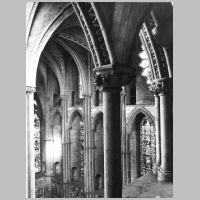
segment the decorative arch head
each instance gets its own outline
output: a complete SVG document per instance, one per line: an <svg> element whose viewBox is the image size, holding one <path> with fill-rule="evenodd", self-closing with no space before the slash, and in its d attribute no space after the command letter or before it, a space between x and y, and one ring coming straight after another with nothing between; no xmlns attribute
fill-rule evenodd
<svg viewBox="0 0 200 200"><path fill-rule="evenodd" d="M103 119L103 113L100 109L99 111L95 113L92 123L93 130L95 130L97 125L101 119L102 121Z"/></svg>
<svg viewBox="0 0 200 200"><path fill-rule="evenodd" d="M151 113L151 112L147 110L147 109L143 107L139 107L139 108L134 109L129 115L127 119L127 129L128 133L130 133L132 128L132 126L135 121L137 116L142 113L155 127L155 118Z"/></svg>
<svg viewBox="0 0 200 200"><path fill-rule="evenodd" d="M51 125L54 125L54 118L56 117L57 113L62 121L62 111L60 107L56 107L51 113L50 118Z"/></svg>
<svg viewBox="0 0 200 200"><path fill-rule="evenodd" d="M69 117L69 126L71 126L74 119L77 115L83 120L84 120L84 117L82 116L84 116L81 110L77 108L74 108L71 113Z"/></svg>

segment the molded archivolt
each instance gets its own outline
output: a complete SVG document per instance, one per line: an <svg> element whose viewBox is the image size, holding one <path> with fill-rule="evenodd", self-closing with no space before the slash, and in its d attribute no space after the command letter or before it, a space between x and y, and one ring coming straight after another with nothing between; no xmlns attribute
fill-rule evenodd
<svg viewBox="0 0 200 200"><path fill-rule="evenodd" d="M143 23L139 33L139 36L142 43L145 48L149 58L151 66L152 76L154 80L162 78L171 77L171 68L167 52L165 48L159 44L153 36L152 32L153 28L156 25L152 25L152 21L154 20L150 18L149 23L147 20Z"/></svg>
<svg viewBox="0 0 200 200"><path fill-rule="evenodd" d="M108 41L107 36L107 35L103 26L102 20L99 15L94 3L86 2L74 2L72 4L75 11L79 20L83 30L89 46L94 62L95 66L97 67L108 64L112 64L114 56L113 55L112 50Z"/></svg>
<svg viewBox="0 0 200 200"><path fill-rule="evenodd" d="M132 128L133 123L135 120L138 114L140 113L144 114L151 123L155 124L154 121L155 121L155 117L145 108L143 107L139 107L141 108L137 108L132 111L127 118L127 132L130 133Z"/></svg>

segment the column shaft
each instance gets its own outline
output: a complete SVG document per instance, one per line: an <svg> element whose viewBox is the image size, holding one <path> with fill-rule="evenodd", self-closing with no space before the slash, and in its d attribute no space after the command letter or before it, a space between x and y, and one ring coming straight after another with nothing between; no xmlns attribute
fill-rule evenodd
<svg viewBox="0 0 200 200"><path fill-rule="evenodd" d="M157 171L160 165L160 152L161 154L160 149L160 97L156 94L154 95L155 99L155 113L156 111L155 116L155 127L156 143L156 165L154 169L154 173L157 174Z"/></svg>
<svg viewBox="0 0 200 200"><path fill-rule="evenodd" d="M65 185L68 180L68 170L69 172L68 165L68 151L67 146L68 142L67 131L67 100L67 96L63 95L62 97L61 95L62 112L63 117L62 118L62 145L63 161L63 187L64 197L68 197L67 192L66 185Z"/></svg>
<svg viewBox="0 0 200 200"><path fill-rule="evenodd" d="M118 88L104 88L103 91L103 108L104 116L103 120L104 128L104 189L104 198L116 197L121 198L122 196L122 188L121 165L121 145L120 122L120 93L121 87L116 87Z"/></svg>
<svg viewBox="0 0 200 200"><path fill-rule="evenodd" d="M26 94L26 191L27 189L26 194L27 198L35 198L35 167L34 148L34 102L33 104L34 98L34 92L32 91L27 91Z"/></svg>
<svg viewBox="0 0 200 200"><path fill-rule="evenodd" d="M84 111L85 121L84 125L85 131L85 161L86 165L85 170L85 174L84 178L86 179L85 182L86 196L91 198L94 191L94 172L93 161L94 163L93 156L93 140L91 128L91 96L87 95L85 95L84 102Z"/></svg>
<svg viewBox="0 0 200 200"><path fill-rule="evenodd" d="M172 105L171 98L169 94L170 93L161 93L160 96L160 130L161 136L160 134L161 142L161 163L158 175L158 180L163 181L173 181L173 126L172 121L173 123L172 114Z"/></svg>

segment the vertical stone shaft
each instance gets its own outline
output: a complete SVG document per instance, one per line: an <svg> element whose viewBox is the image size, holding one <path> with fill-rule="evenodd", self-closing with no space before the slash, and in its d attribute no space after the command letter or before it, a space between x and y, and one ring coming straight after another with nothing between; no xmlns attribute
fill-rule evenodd
<svg viewBox="0 0 200 200"><path fill-rule="evenodd" d="M156 94L154 95L155 99L155 113L156 111L155 116L155 127L156 143L156 166L154 170L154 173L157 173L158 168L160 165L160 152L161 154L160 149L160 97Z"/></svg>
<svg viewBox="0 0 200 200"><path fill-rule="evenodd" d="M61 96L62 112L63 117L62 118L62 144L63 160L63 184L64 182L63 187L64 185L63 189L64 197L67 197L66 191L67 192L65 189L66 189L65 185L68 179L68 159L67 152L68 154L67 147L67 127L66 129L67 123L67 97L68 96L65 95Z"/></svg>
<svg viewBox="0 0 200 200"><path fill-rule="evenodd" d="M28 87L26 90L26 191L27 189L26 194L27 198L35 198L35 168L34 149L34 102L33 104L34 98L34 89Z"/></svg>
<svg viewBox="0 0 200 200"><path fill-rule="evenodd" d="M105 186L104 195L105 193L104 198L115 197L121 198L122 196L122 188L121 165L121 145L120 122L120 92L121 88L120 87L114 88L110 88L104 87L103 90L103 110L104 116L103 120L104 128L104 188Z"/></svg>
<svg viewBox="0 0 200 200"><path fill-rule="evenodd" d="M160 130L161 136L160 134L161 140L161 162L160 169L158 175L158 180L163 181L173 181L173 126L172 121L173 123L172 114L172 98L171 98L169 93L163 92L161 93L160 94Z"/></svg>
<svg viewBox="0 0 200 200"><path fill-rule="evenodd" d="M88 158L88 147L87 149L88 145L88 124L87 107L87 98L84 98L84 103L83 107L84 113L84 135L85 133L84 137L85 141L84 142L85 146L84 147L84 191L86 195L85 197L88 197L89 187L88 180L89 182L88 172L89 174L88 170L89 172L88 163L89 163Z"/></svg>
<svg viewBox="0 0 200 200"><path fill-rule="evenodd" d="M125 92L123 88L123 91L121 93L121 123L122 137L121 135L122 141L121 145L122 151L122 165L123 167L122 172L123 170L122 176L123 178L122 179L123 185L127 184L127 167L126 162L127 158L126 154L127 150L126 141L126 132L125 127L126 129L125 124L126 124L125 107Z"/></svg>
<svg viewBox="0 0 200 200"><path fill-rule="evenodd" d="M93 176L94 172L93 165L93 159L92 161L93 155L93 145L91 127L91 98L89 95L85 95L84 103L84 107L85 125L85 140L86 138L85 145L86 143L85 150L85 159L86 169L85 167L86 189L87 197L92 197L92 194L94 190L94 180Z"/></svg>

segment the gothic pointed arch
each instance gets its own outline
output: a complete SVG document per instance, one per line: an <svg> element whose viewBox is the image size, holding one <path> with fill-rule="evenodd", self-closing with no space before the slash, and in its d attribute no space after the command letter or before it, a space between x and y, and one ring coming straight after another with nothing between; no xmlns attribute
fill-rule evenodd
<svg viewBox="0 0 200 200"><path fill-rule="evenodd" d="M42 54L41 61L42 61L47 64L45 65L50 68L54 74L59 84L59 88L61 92L62 91L64 90L63 78L62 74L60 73L58 65L55 60L49 53L50 52L48 52L44 50Z"/></svg>
<svg viewBox="0 0 200 200"><path fill-rule="evenodd" d="M103 118L103 114L102 110L98 110L94 115L93 119L92 124L93 129L95 130L97 123L98 125L99 120L102 120Z"/></svg>
<svg viewBox="0 0 200 200"><path fill-rule="evenodd" d="M52 111L50 115L50 120L52 125L53 125L53 121L56 115L58 114L62 120L63 113L62 115L62 109L59 107L55 107Z"/></svg>
<svg viewBox="0 0 200 200"><path fill-rule="evenodd" d="M78 69L83 85L83 94L87 94L88 77L87 74L86 70L87 68L87 64L88 64L86 60L83 55L83 53L81 56L80 51L78 54L76 47L75 49L73 45L72 47L69 43L65 43L67 42L62 40L64 39L57 38L56 40L66 51L70 53L70 54L74 60ZM87 51L85 51L88 53L84 56L87 56L88 59L88 57L89 52Z"/></svg>
<svg viewBox="0 0 200 200"><path fill-rule="evenodd" d="M149 112L151 111L149 111L144 107L140 107L135 109L128 115L126 124L127 126L127 131L130 132L132 125L132 124L134 121L137 115L140 113L144 114L149 120L150 122L154 123L155 119L155 117Z"/></svg>
<svg viewBox="0 0 200 200"><path fill-rule="evenodd" d="M73 111L72 109L71 113L69 117L69 121L68 119L69 123L69 125L71 125L75 116L78 115L79 115L82 120L84 119L83 115L84 116L82 112L79 108L73 108Z"/></svg>
<svg viewBox="0 0 200 200"><path fill-rule="evenodd" d="M155 144L155 125L154 121L155 121L154 117L147 109L143 107L141 107L134 109L129 115L127 121L127 138L126 138L128 146L128 151L130 151L130 155L128 159L128 164L127 168L128 174L128 182L133 182L139 177L150 171L152 171L155 164L155 157L156 153ZM147 159L151 158L150 161Z"/></svg>

